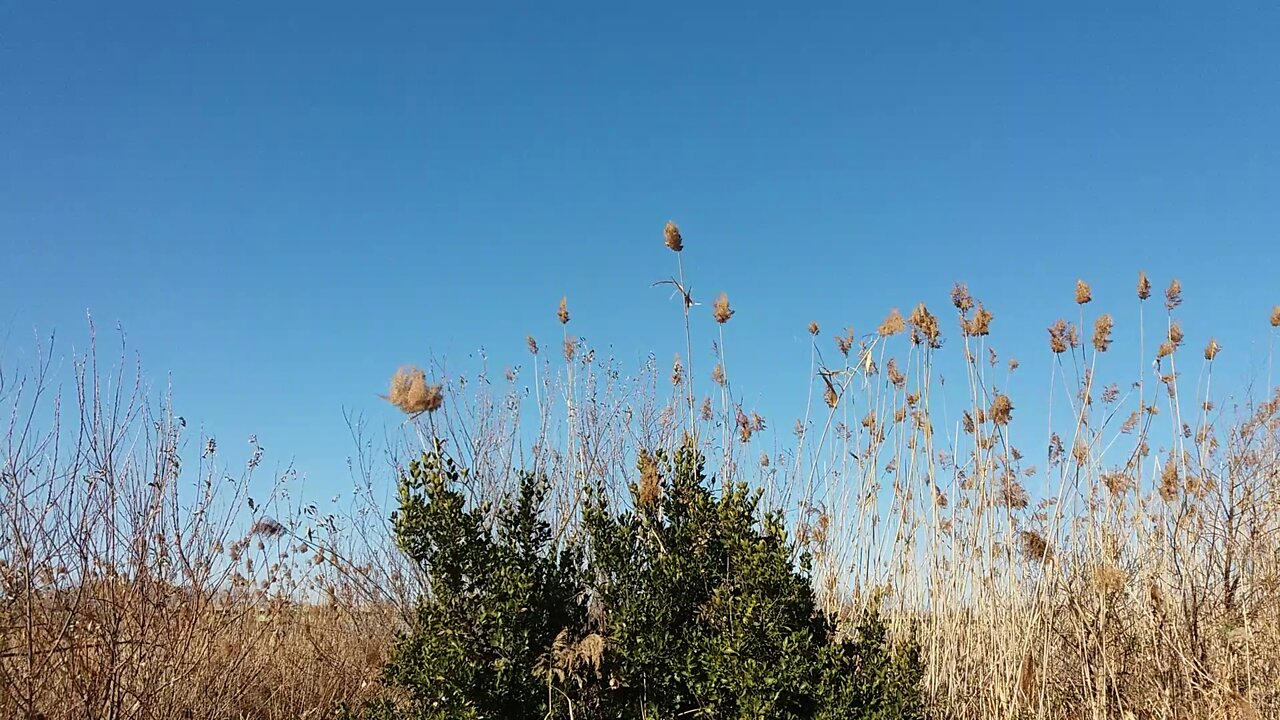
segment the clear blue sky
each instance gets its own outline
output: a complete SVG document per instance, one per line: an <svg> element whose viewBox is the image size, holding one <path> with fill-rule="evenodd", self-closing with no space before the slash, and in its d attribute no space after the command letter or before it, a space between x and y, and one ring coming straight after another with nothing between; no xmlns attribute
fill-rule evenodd
<svg viewBox="0 0 1280 720"><path fill-rule="evenodd" d="M469 354L484 345L495 367L525 362L524 336L556 338L555 303L568 294L576 331L634 366L651 349L665 361L683 345L677 305L649 284L673 271L660 231L669 218L684 228L696 295L728 290L739 312L729 327L737 387L781 429L791 426L807 384L808 320L869 331L888 308L926 300L942 313L951 283L963 279L996 313L997 347L1023 358L1027 387L1043 392L1046 324L1067 313L1076 276L1094 283L1094 311L1114 310L1120 335L1131 329L1133 276L1144 267L1160 285L1176 274L1186 287L1185 324L1193 353L1217 332L1236 377L1244 377L1265 353L1266 315L1280 294L1280 7L1273 3L842 3L837 7L744 3L404 3L392 8L345 4L8 2L0 8L0 331L9 358L31 346L32 330L60 332L63 351L83 342L86 309L105 327L121 322L156 382L172 372L179 411L238 452L250 432L258 433L272 462L292 460L316 483L346 487L344 406L389 424L398 416L375 397L396 365L439 355L472 370Z"/></svg>

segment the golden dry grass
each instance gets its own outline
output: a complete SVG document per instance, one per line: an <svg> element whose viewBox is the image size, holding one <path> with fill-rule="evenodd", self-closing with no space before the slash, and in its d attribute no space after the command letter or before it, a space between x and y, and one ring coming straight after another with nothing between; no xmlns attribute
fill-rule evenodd
<svg viewBox="0 0 1280 720"><path fill-rule="evenodd" d="M952 288L953 320L938 317L920 302L907 318L893 309L873 333L836 335L835 363L824 360L813 321L809 395L801 418L769 424L725 375L724 321L734 315L724 294L701 311L685 293L682 255L677 256L685 348L669 367L654 359L627 369L567 333L563 360L546 356L529 336L533 379L510 370L503 381L468 383L466 377L408 367L396 373L386 398L410 416L398 457L412 457L423 433L445 434L466 468L475 499L497 498L512 488L512 468L536 469L553 484L547 517L562 536L579 522L583 487L598 482L616 503L658 501L664 480L652 453L693 434L721 482L741 481L762 489L767 507L784 510L797 545L812 554L814 588L827 610L850 617L874 598L891 615L895 633L916 633L927 665L923 691L935 718L1114 718L1280 718L1280 392L1270 386L1222 407L1213 372L1223 348L1214 337L1189 337L1176 315L1185 298L1176 279L1151 307L1151 279L1140 273L1135 306L1099 314L1089 342L1081 342L1084 304L1095 302L1088 283L1063 284L1063 305L1082 316L1048 324L1049 345L1018 349L1041 358L1052 391L1028 396L1010 390L1022 364L996 351L1000 323L966 285ZM120 408L119 423L87 418L69 435L100 440L67 449L53 466L33 462L51 447L34 437L7 445L0 485L0 716L57 718L312 717L379 691L378 671L395 630L407 622L418 585L376 521L392 509L369 498L365 523L335 524L297 498L247 503L259 452L235 481L183 496L173 414L139 404ZM560 669L591 666L607 637L559 638L550 655ZM705 331L717 340L709 397L695 405L694 336ZM94 451L128 435L143 432L134 452L105 456ZM194 476L222 479L212 441ZM84 364L79 383L91 408L98 385ZM1119 342L1142 353L1129 367L1112 357ZM662 242L679 254L685 238L669 223ZM1133 330L1153 321L1160 327L1148 346ZM1049 428L1022 418L1048 406ZM1280 308L1258 332L1277 333ZM568 322L567 302L562 299L556 320Z"/></svg>

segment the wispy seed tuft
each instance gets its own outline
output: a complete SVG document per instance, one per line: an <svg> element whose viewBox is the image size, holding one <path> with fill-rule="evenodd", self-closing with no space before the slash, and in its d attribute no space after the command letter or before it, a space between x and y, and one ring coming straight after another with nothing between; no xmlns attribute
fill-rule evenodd
<svg viewBox="0 0 1280 720"><path fill-rule="evenodd" d="M967 287L964 283L956 283L952 290L951 297L953 304L962 314L968 312L974 305L974 301Z"/></svg>
<svg viewBox="0 0 1280 720"><path fill-rule="evenodd" d="M1082 305L1091 302L1092 298L1090 286L1084 281L1080 279L1076 280L1075 294L1075 303Z"/></svg>
<svg viewBox="0 0 1280 720"><path fill-rule="evenodd" d="M427 384L425 373L417 367L407 366L398 369L391 379L389 393L383 397L407 414L416 415L425 412L435 412L443 405L443 394L441 384Z"/></svg>
<svg viewBox="0 0 1280 720"><path fill-rule="evenodd" d="M1096 321L1092 341L1094 348L1099 352L1103 352L1107 351L1112 341L1111 334L1114 324L1111 314L1102 314Z"/></svg>
<svg viewBox="0 0 1280 720"><path fill-rule="evenodd" d="M1140 300L1145 300L1149 298L1151 293L1151 284L1149 279L1144 271L1140 271L1137 286L1137 294Z"/></svg>
<svg viewBox="0 0 1280 720"><path fill-rule="evenodd" d="M1171 282L1165 293L1166 301L1166 309L1171 311L1182 303L1182 288L1179 281L1175 278Z"/></svg>
<svg viewBox="0 0 1280 720"><path fill-rule="evenodd" d="M893 308L878 329L878 334L882 337L887 337L899 334L905 330L905 323L903 317L897 308Z"/></svg>
<svg viewBox="0 0 1280 720"><path fill-rule="evenodd" d="M941 331L936 317L930 313L924 303L919 303L908 319L911 329L911 338L913 343L918 345L927 344L929 348L936 349L941 348Z"/></svg>
<svg viewBox="0 0 1280 720"><path fill-rule="evenodd" d="M838 349L841 354L847 357L854 343L854 337L852 328L846 328L846 334L836 336L835 341Z"/></svg>
<svg viewBox="0 0 1280 720"><path fill-rule="evenodd" d="M561 324L567 324L571 318L567 306L567 296L562 298L558 306L557 316Z"/></svg>
<svg viewBox="0 0 1280 720"><path fill-rule="evenodd" d="M1213 361L1221 350L1221 345L1213 338L1211 338L1204 351L1204 358L1209 361Z"/></svg>
<svg viewBox="0 0 1280 720"><path fill-rule="evenodd" d="M678 253L682 251L684 246L679 228L674 222L669 221L664 228L664 233L665 245L673 251Z"/></svg>
<svg viewBox="0 0 1280 720"><path fill-rule="evenodd" d="M720 324L724 324L732 317L735 312L730 306L728 298L726 293L722 292L716 299L713 306L713 315L716 322Z"/></svg>
<svg viewBox="0 0 1280 720"><path fill-rule="evenodd" d="M988 414L992 422L997 425L1007 425L1011 420L1014 407L1009 397L1003 394L998 394L994 399L990 408Z"/></svg>

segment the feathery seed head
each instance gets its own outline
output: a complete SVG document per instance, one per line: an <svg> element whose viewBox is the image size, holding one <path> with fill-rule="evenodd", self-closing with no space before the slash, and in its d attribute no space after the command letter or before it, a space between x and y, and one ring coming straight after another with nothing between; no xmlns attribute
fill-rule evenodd
<svg viewBox="0 0 1280 720"><path fill-rule="evenodd" d="M809 323L808 328L809 333L813 336L817 336L819 333L819 324L815 321Z"/></svg>
<svg viewBox="0 0 1280 720"><path fill-rule="evenodd" d="M1209 361L1214 360L1221 349L1220 344L1213 338L1211 338L1204 351L1204 358Z"/></svg>
<svg viewBox="0 0 1280 720"><path fill-rule="evenodd" d="M911 338L913 343L918 345L925 344L930 348L937 349L941 347L941 331L936 317L930 313L924 303L919 303L908 318L908 322L911 327Z"/></svg>
<svg viewBox="0 0 1280 720"><path fill-rule="evenodd" d="M1000 503L1005 507L1011 509L1021 509L1027 507L1029 503L1029 497L1025 488L1017 479L1013 473L1007 473L1002 477L1001 486Z"/></svg>
<svg viewBox="0 0 1280 720"><path fill-rule="evenodd" d="M678 253L683 250L683 243L681 234L679 229L674 222L669 221L664 228L664 235L665 245L673 251Z"/></svg>
<svg viewBox="0 0 1280 720"><path fill-rule="evenodd" d="M887 378L892 385L896 388L901 389L906 386L906 378L899 369L896 358L890 358L887 365L886 372Z"/></svg>
<svg viewBox="0 0 1280 720"><path fill-rule="evenodd" d="M1270 323L1272 327L1280 327L1280 304L1273 307L1271 312Z"/></svg>
<svg viewBox="0 0 1280 720"><path fill-rule="evenodd" d="M1075 303L1082 305L1092 301L1091 291L1091 287L1084 281L1079 278L1076 282L1075 293Z"/></svg>
<svg viewBox="0 0 1280 720"><path fill-rule="evenodd" d="M990 324L993 319L994 315L980 303L978 303L977 310L972 318L961 321L963 333L968 336L985 336L989 335L990 329Z"/></svg>
<svg viewBox="0 0 1280 720"><path fill-rule="evenodd" d="M894 307L878 328L878 334L882 337L887 337L899 334L904 331L905 327L904 319L898 309Z"/></svg>
<svg viewBox="0 0 1280 720"><path fill-rule="evenodd" d="M1151 293L1151 284L1149 279L1144 271L1140 271L1137 286L1137 293L1140 300L1145 300L1149 298Z"/></svg>
<svg viewBox="0 0 1280 720"><path fill-rule="evenodd" d="M1009 397L1004 394L998 394L994 399L988 413L993 423L997 425L1007 425L1010 421L1014 407Z"/></svg>
<svg viewBox="0 0 1280 720"><path fill-rule="evenodd" d="M567 324L571 318L567 306L567 296L562 298L558 306L557 316L561 324Z"/></svg>
<svg viewBox="0 0 1280 720"><path fill-rule="evenodd" d="M746 415L739 406L737 411L736 420L737 427L741 441L745 444L750 441L754 430L750 416Z"/></svg>
<svg viewBox="0 0 1280 720"><path fill-rule="evenodd" d="M1163 467L1160 480L1159 493L1162 499L1169 503L1176 500L1180 489L1179 484L1179 475L1176 455L1171 452Z"/></svg>
<svg viewBox="0 0 1280 720"><path fill-rule="evenodd" d="M528 348L531 354L536 356L539 351L539 347L534 337L529 335L526 339Z"/></svg>
<svg viewBox="0 0 1280 720"><path fill-rule="evenodd" d="M1023 553L1028 559L1038 562L1044 562L1052 558L1052 547L1042 534L1035 530L1025 530L1020 532L1021 548Z"/></svg>
<svg viewBox="0 0 1280 720"><path fill-rule="evenodd" d="M383 397L407 414L416 415L425 412L434 412L440 408L443 402L442 386L438 384L427 384L424 371L411 365L398 369L391 379L389 393Z"/></svg>
<svg viewBox="0 0 1280 720"><path fill-rule="evenodd" d="M956 283L951 293L951 298L954 306L963 314L967 313L974 306L974 301L968 290L967 286L963 283Z"/></svg>
<svg viewBox="0 0 1280 720"><path fill-rule="evenodd" d="M846 334L836 336L835 341L838 349L841 354L847 357L854 342L853 332L852 328L846 328Z"/></svg>
<svg viewBox="0 0 1280 720"><path fill-rule="evenodd" d="M724 324L731 318L735 311L730 306L726 293L722 292L716 299L713 306L713 315L716 322L720 324Z"/></svg>
<svg viewBox="0 0 1280 720"><path fill-rule="evenodd" d="M1114 324L1111 314L1104 314L1096 319L1092 342L1095 349L1100 352L1106 352L1111 343L1111 334Z"/></svg>
<svg viewBox="0 0 1280 720"><path fill-rule="evenodd" d="M1175 278L1171 282L1165 293L1167 310L1172 310L1177 307L1182 303L1182 289L1179 281Z"/></svg>
<svg viewBox="0 0 1280 720"><path fill-rule="evenodd" d="M1101 480L1108 490L1113 495L1122 495L1132 490L1135 486L1134 478L1129 474L1122 472L1106 472L1101 475Z"/></svg>
<svg viewBox="0 0 1280 720"><path fill-rule="evenodd" d="M1069 342L1069 334L1067 321L1060 319L1048 328L1051 351L1055 354L1060 354L1066 352Z"/></svg>

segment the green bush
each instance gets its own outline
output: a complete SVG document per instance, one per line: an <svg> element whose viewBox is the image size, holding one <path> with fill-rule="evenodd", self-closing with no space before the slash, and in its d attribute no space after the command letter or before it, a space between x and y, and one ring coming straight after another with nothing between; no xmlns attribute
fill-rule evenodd
<svg viewBox="0 0 1280 720"><path fill-rule="evenodd" d="M641 481L631 487L632 509L612 508L599 488L588 491L580 538L556 544L541 513L547 485L544 479L524 474L517 493L499 508L469 507L459 489L465 474L438 447L413 465L400 483L400 509L393 517L398 543L430 579L412 631L397 642L385 679L409 697L408 707L369 708L369 715L438 719L653 718L920 718L918 683L923 670L915 644L891 646L879 613L869 610L846 637L839 636L834 622L815 607L806 554L795 564L780 514L760 512L760 494L740 484L713 494L698 450L688 443L670 457L661 453L641 457Z"/></svg>

